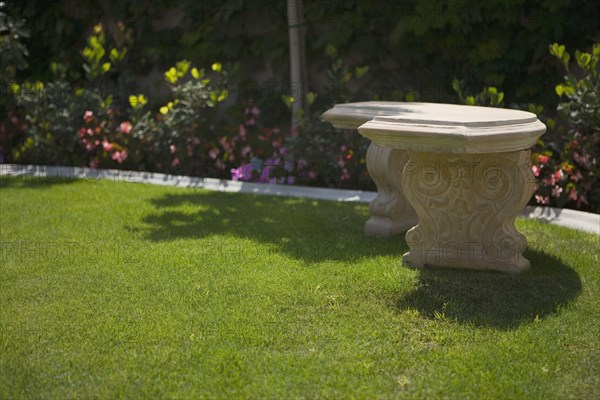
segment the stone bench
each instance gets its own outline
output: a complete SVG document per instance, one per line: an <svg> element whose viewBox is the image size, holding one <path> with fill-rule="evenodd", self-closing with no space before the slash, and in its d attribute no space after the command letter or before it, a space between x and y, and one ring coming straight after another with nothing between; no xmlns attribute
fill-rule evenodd
<svg viewBox="0 0 600 400"><path fill-rule="evenodd" d="M337 127L356 129L371 141L367 156L367 167L378 188L378 196L370 205L371 216L365 227L367 233L389 235L409 229L405 236L410 251L403 256L403 264L419 268L426 266L471 268L516 272L529 268L529 262L522 255L528 242L514 227L515 218L533 194L535 182L529 163L529 149L544 132L545 127L534 114L522 111L482 107L424 103L363 102L338 105L324 114L324 118Z"/></svg>

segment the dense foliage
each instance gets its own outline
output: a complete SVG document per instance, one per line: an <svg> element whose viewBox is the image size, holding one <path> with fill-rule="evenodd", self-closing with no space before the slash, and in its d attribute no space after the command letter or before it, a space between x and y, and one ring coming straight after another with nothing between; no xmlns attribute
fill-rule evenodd
<svg viewBox="0 0 600 400"><path fill-rule="evenodd" d="M0 18L0 74L2 117L0 124L0 162L44 163L127 168L263 182L296 183L321 186L375 189L365 169L366 141L354 132L339 132L320 120L319 115L335 103L360 100L436 101L522 108L536 112L550 129L533 151L534 173L541 178L534 202L593 210L599 210L598 177L598 93L597 50L579 52L569 61L565 48L589 49L600 36L597 21L599 7L596 2L558 1L471 2L466 0L420 1L371 1L320 2L305 0L310 91L298 94L290 84L287 26L285 2L264 0L209 2L132 1L84 2L34 0L2 7ZM311 108L301 118L300 132L289 132L290 104L305 95ZM561 62L569 75L561 82Z"/></svg>

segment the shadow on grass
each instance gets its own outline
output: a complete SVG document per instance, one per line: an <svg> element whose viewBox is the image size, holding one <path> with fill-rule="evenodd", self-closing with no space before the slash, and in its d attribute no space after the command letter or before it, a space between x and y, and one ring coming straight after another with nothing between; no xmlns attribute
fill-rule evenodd
<svg viewBox="0 0 600 400"><path fill-rule="evenodd" d="M265 196L198 191L181 194L168 194L150 201L157 208L155 212L142 219L146 226L141 232L142 236L151 241L161 241L188 238L192 239L207 238L217 235L226 235L267 244L273 252L283 252L294 258L310 263L332 260L350 262L369 257L391 255L399 257L408 250L403 237L384 239L364 236L363 227L368 215L357 210L358 205L307 199L276 198ZM224 251L218 247L220 241L216 237L212 251ZM244 251L239 249L224 249L239 253ZM257 257L249 247L250 256Z"/></svg>
<svg viewBox="0 0 600 400"><path fill-rule="evenodd" d="M581 291L582 285L578 273L553 256L534 250L527 250L524 256L530 260L532 269L520 275L512 275L493 272L462 270L423 269L419 271L419 283L415 290L398 300L397 305L398 310L417 309L423 315L430 318L438 318L442 315L446 318L459 322L502 329L513 329L520 325L557 312L560 307L575 299Z"/></svg>

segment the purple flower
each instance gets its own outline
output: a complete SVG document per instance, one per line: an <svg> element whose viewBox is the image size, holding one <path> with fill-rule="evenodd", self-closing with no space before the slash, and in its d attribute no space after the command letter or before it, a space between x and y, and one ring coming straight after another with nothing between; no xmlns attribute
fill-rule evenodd
<svg viewBox="0 0 600 400"><path fill-rule="evenodd" d="M254 173L255 167L251 164L246 164L239 167L230 170L231 174L231 179L235 181L252 181L254 177Z"/></svg>

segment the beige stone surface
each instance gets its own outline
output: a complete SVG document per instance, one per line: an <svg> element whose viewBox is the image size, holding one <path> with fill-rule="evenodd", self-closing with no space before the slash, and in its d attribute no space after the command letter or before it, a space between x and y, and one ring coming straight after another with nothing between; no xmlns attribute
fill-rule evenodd
<svg viewBox="0 0 600 400"><path fill-rule="evenodd" d="M514 221L533 193L535 182L530 170L528 150L545 131L545 127L534 114L522 111L481 107L419 103L410 103L403 114L376 117L359 126L359 132L377 145L386 148L407 150L409 157L403 168L402 179L403 194L415 209L419 223L405 234L409 250L403 257L403 262L409 266L419 268L427 266L496 270L506 272L519 272L529 268L530 263L522 256L528 241L514 228Z"/></svg>
<svg viewBox="0 0 600 400"><path fill-rule="evenodd" d="M377 196L369 205L370 217L365 226L365 233L374 236L391 236L404 233L418 223L417 213L406 198L402 186L402 172L409 156L406 151L384 147L371 143L367 152L367 167L370 175L377 187Z"/></svg>
<svg viewBox="0 0 600 400"><path fill-rule="evenodd" d="M365 224L365 233L369 235L386 237L404 233L418 222L415 210L405 198L401 182L402 171L409 155L405 150L382 147L372 142L368 148L366 160L368 171L377 188L377 197L369 204L370 218ZM356 103L340 104L324 113L323 118L337 128L346 129L357 129L363 124L378 116L393 115L410 112L405 103L389 102L362 102Z"/></svg>
<svg viewBox="0 0 600 400"><path fill-rule="evenodd" d="M530 265L522 254L527 245L526 238L515 229L514 221L533 194L535 182L529 166L530 151L523 150L506 153L488 154L451 154L410 152L410 161L405 165L403 178L404 192L418 214L419 224L407 232L406 240L410 250L403 257L403 263L412 267L421 268L428 265L442 267L453 267L496 270L506 272L518 272L528 269Z"/></svg>
<svg viewBox="0 0 600 400"><path fill-rule="evenodd" d="M545 130L545 125L538 120L535 114L518 110L471 106L428 103L411 103L404 108L412 110L400 114L376 117L359 126L359 132L381 146L415 151L449 153L488 153L505 152L526 149L535 144L536 140Z"/></svg>

